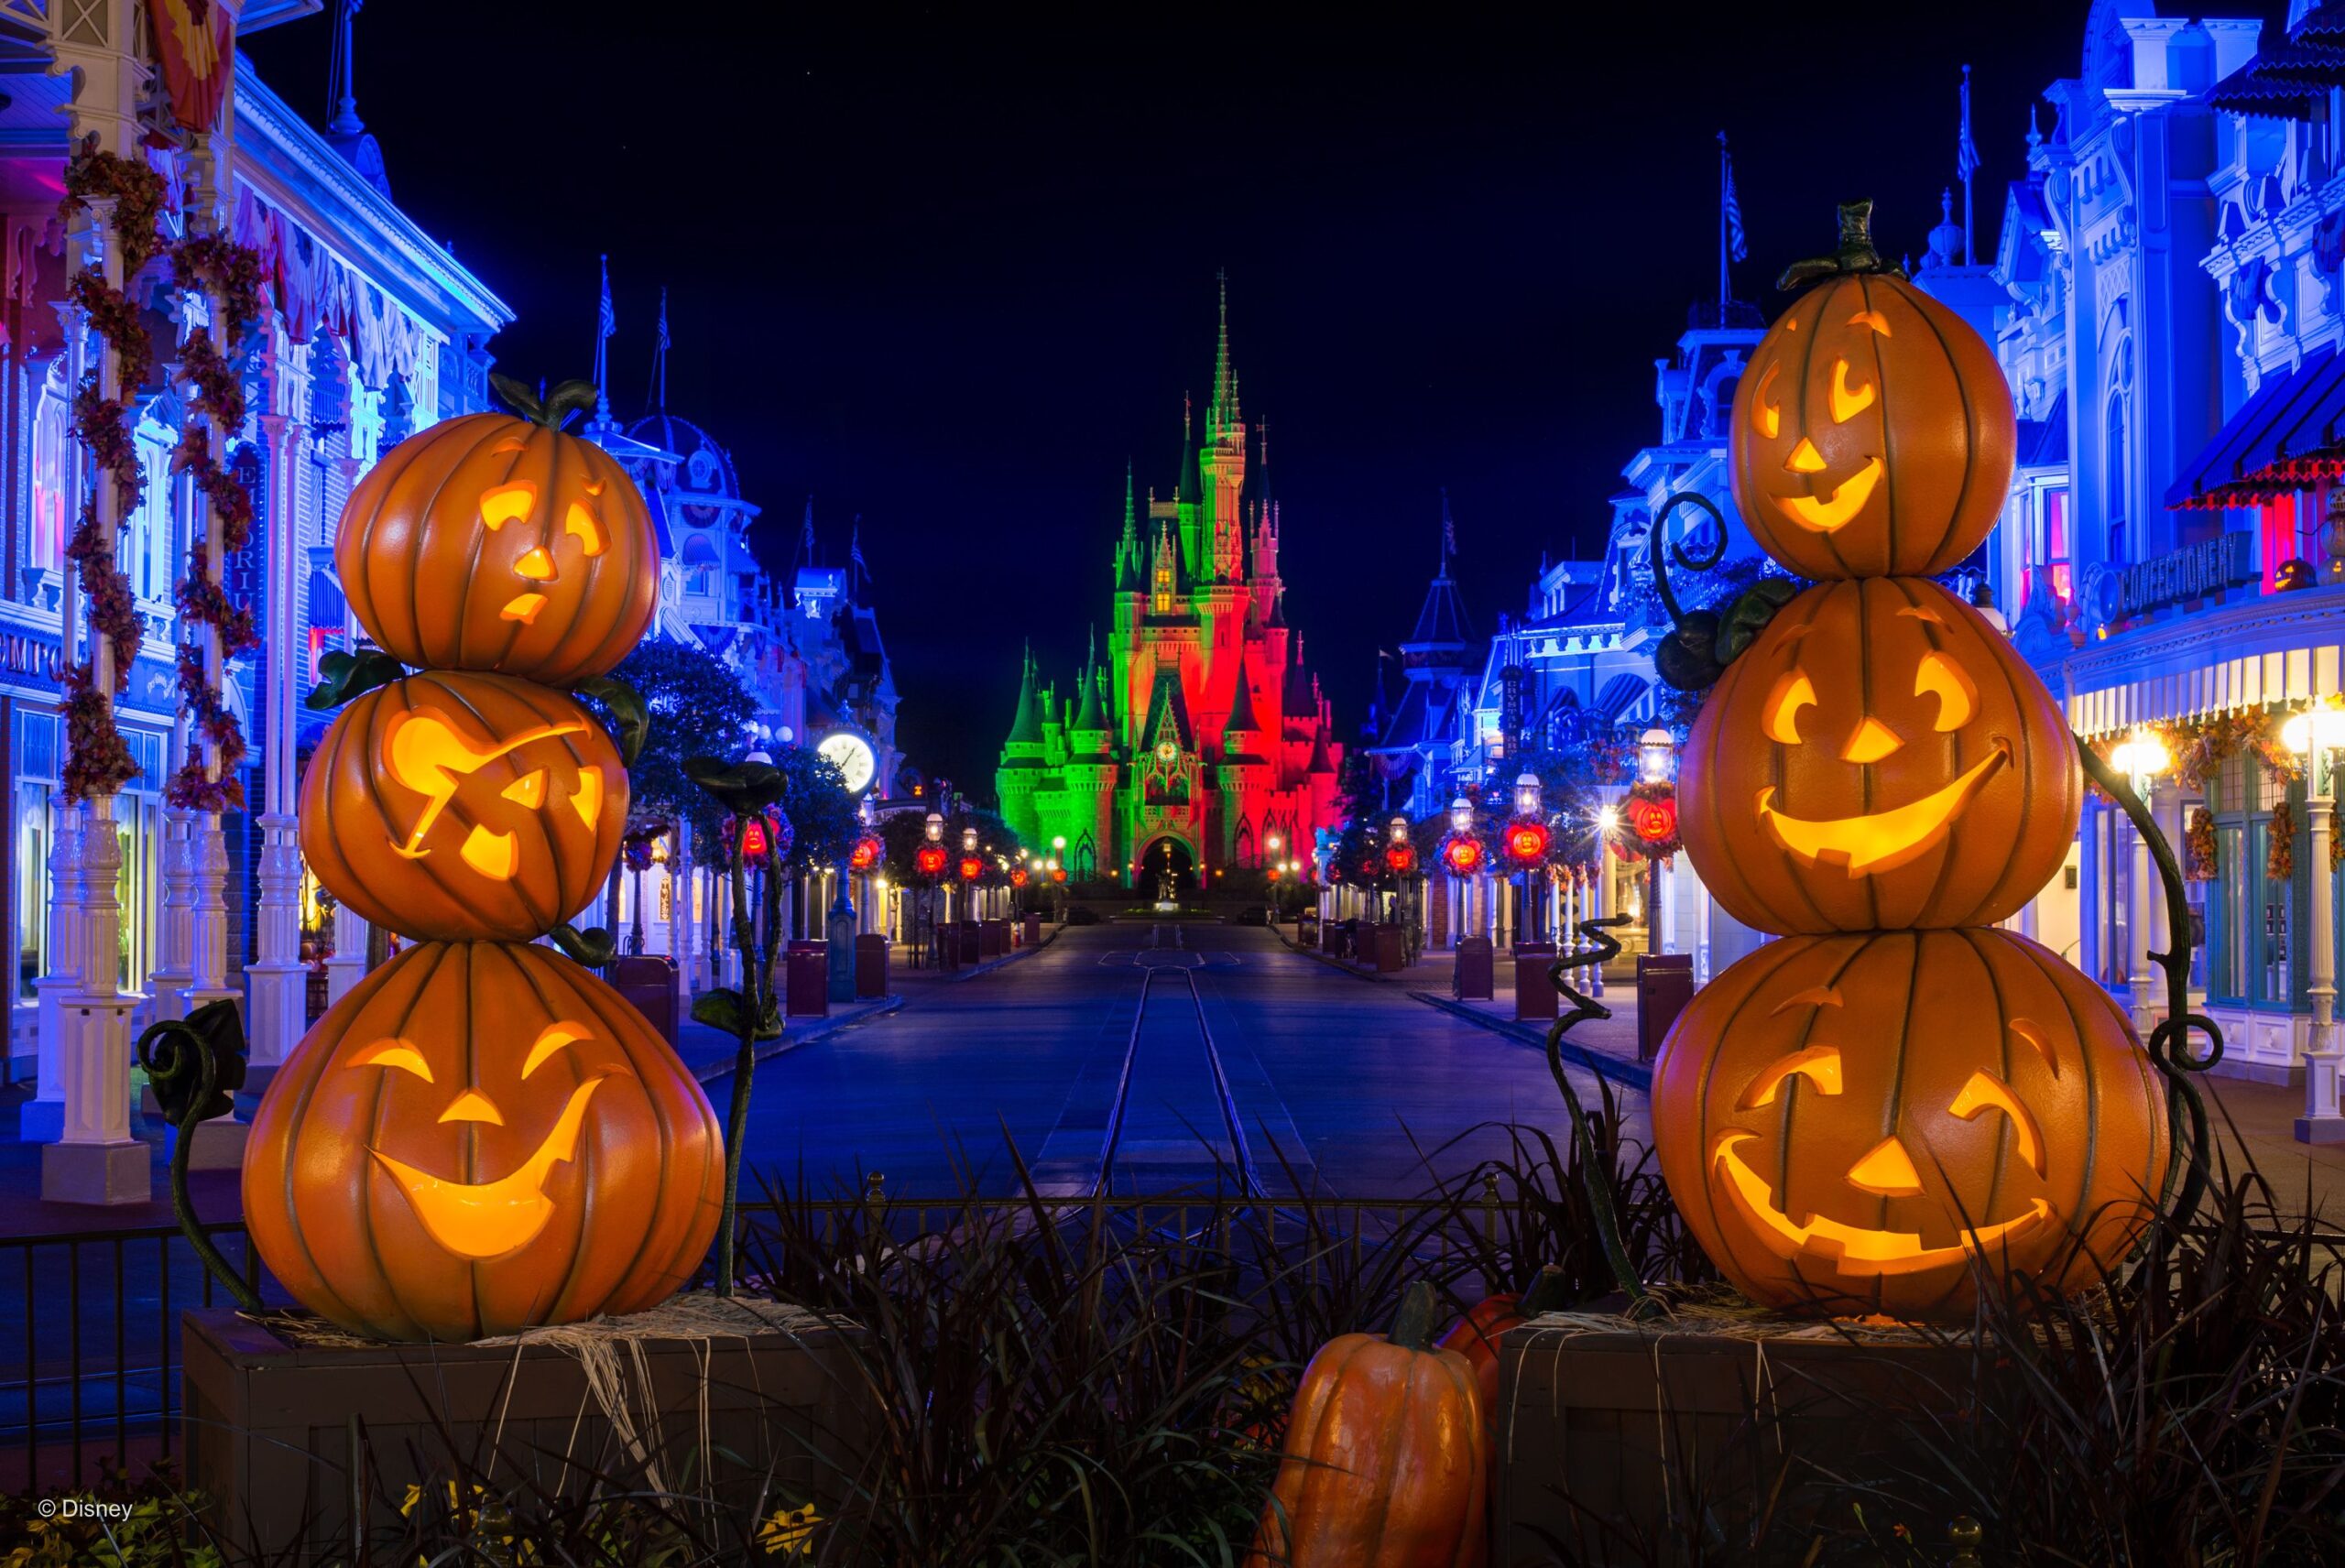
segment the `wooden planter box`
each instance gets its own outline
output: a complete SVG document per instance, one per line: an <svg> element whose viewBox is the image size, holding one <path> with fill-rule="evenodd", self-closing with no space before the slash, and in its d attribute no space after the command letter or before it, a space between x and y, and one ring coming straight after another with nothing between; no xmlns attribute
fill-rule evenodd
<svg viewBox="0 0 2345 1568"><path fill-rule="evenodd" d="M1781 1530L1750 1562L1766 1561L1827 1497L1846 1505L1848 1484L1870 1477L1894 1486L1973 1400L1977 1366L1973 1346L1920 1334L1872 1331L1853 1342L1827 1324L1789 1320L1747 1335L1577 1316L1542 1318L1509 1333L1502 1343L1492 1568L1555 1563L1641 1564L1744 1560L1755 1519L1772 1517ZM1914 1523L1942 1531L1943 1519ZM1693 1543L1713 1542L1698 1560Z"/></svg>
<svg viewBox="0 0 2345 1568"><path fill-rule="evenodd" d="M458 1465L517 1492L582 1494L598 1484L641 1490L654 1484L735 1507L768 1506L841 1495L872 1441L861 1380L840 1332L817 1328L661 1338L653 1331L616 1348L636 1446L613 1431L577 1357L551 1345L303 1346L229 1308L184 1312L183 1439L188 1484L206 1493L208 1519L234 1550L291 1563L350 1559L353 1414L363 1426L369 1532L397 1530L399 1506L412 1483L447 1480ZM648 1372L649 1400L633 1360L638 1352Z"/></svg>

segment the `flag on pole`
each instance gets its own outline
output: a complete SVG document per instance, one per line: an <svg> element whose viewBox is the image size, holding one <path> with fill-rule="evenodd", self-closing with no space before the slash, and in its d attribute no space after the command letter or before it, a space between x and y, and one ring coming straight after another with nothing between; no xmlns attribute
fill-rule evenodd
<svg viewBox="0 0 2345 1568"><path fill-rule="evenodd" d="M598 329L601 338L607 339L616 333L616 319L608 273L607 254L601 257L602 267L601 289L598 321Z"/></svg>
<svg viewBox="0 0 2345 1568"><path fill-rule="evenodd" d="M852 565L858 578L865 583L871 582L871 575L859 544L860 514L856 514L851 533L850 554Z"/></svg>
<svg viewBox="0 0 2345 1568"><path fill-rule="evenodd" d="M815 528L813 509L813 499L810 493L806 502L803 517L801 547L806 565L814 565L816 544Z"/></svg>
<svg viewBox="0 0 2345 1568"><path fill-rule="evenodd" d="M1958 179L1969 181L1980 166L1981 159L1972 134L1970 84L1971 67L1967 64L1963 68L1963 77L1960 88L1960 119L1957 152Z"/></svg>
<svg viewBox="0 0 2345 1568"><path fill-rule="evenodd" d="M1728 234L1728 248L1732 261L1747 260L1748 250L1746 236L1733 175L1730 154L1727 152L1724 132L1719 136L1723 167L1722 212Z"/></svg>

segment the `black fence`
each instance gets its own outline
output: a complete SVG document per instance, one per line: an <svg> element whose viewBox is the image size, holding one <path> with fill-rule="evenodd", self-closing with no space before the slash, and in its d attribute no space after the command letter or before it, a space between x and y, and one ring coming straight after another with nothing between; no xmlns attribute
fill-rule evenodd
<svg viewBox="0 0 2345 1568"><path fill-rule="evenodd" d="M157 1226L0 1238L0 1489L84 1486L106 1461L135 1468L172 1454L180 1444L180 1313L188 1308L232 1304L179 1229ZM1053 1224L1099 1223L1200 1240L1239 1216L1270 1239L1318 1237L1306 1267L1336 1269L1395 1236L1457 1213L1457 1204L1436 1198L1281 1200L1171 1195L1130 1198L1074 1196L1038 1200ZM898 1246L952 1232L985 1212L1028 1208L1029 1199L925 1199L882 1196L876 1184L865 1196L792 1204L796 1231L836 1244L876 1225ZM260 1263L240 1223L211 1227L213 1243L269 1307L295 1304ZM778 1229L775 1204L743 1203L740 1212L746 1260ZM1499 1199L1494 1182L1481 1195L1484 1235L1495 1234Z"/></svg>

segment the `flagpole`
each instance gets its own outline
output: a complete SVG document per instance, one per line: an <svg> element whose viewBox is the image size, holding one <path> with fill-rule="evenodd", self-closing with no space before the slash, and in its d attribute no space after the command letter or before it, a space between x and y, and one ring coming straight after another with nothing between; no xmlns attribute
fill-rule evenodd
<svg viewBox="0 0 2345 1568"><path fill-rule="evenodd" d="M1730 296L1727 202L1727 182L1729 179L1729 152L1726 134L1721 130L1718 135L1720 166L1718 233L1719 326L1725 327Z"/></svg>
<svg viewBox="0 0 2345 1568"><path fill-rule="evenodd" d="M1976 169L1970 125L1970 64L1963 65L1961 93L1961 146L1968 155L1963 158L1965 267L1975 266L1975 230L1973 202L1973 175Z"/></svg>

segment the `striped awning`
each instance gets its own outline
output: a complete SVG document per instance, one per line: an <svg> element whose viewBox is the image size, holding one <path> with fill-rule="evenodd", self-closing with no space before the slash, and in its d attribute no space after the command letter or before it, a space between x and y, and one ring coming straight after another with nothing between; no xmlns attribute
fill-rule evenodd
<svg viewBox="0 0 2345 1568"><path fill-rule="evenodd" d="M2179 474L2165 498L2168 508L2222 508L2250 506L2345 474L2345 359L2326 343L2312 350L2294 371L2269 376L2209 443Z"/></svg>
<svg viewBox="0 0 2345 1568"><path fill-rule="evenodd" d="M2088 738L2127 731L2143 724L2326 698L2345 691L2345 648L2334 642L2219 659L2194 670L2148 677L2073 695L2067 703L2071 727Z"/></svg>

